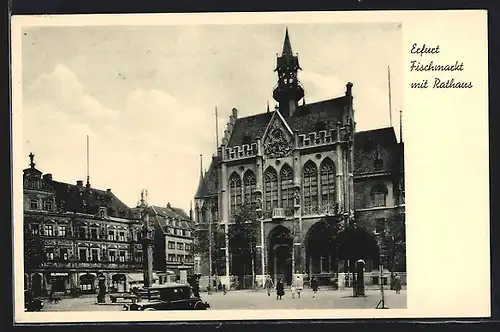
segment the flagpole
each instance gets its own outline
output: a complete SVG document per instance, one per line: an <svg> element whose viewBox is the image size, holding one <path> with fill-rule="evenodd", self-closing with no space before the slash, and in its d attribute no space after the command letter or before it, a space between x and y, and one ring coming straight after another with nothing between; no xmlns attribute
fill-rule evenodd
<svg viewBox="0 0 500 332"><path fill-rule="evenodd" d="M391 91L391 81L390 68L388 65L388 89L389 107L390 125L391 128L392 126L392 108Z"/></svg>

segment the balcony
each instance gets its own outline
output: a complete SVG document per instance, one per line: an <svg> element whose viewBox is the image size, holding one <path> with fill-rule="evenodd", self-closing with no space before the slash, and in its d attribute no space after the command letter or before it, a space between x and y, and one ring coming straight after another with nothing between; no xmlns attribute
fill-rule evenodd
<svg viewBox="0 0 500 332"><path fill-rule="evenodd" d="M272 219L275 220L281 220L285 219L285 209L281 208L273 208L272 213Z"/></svg>

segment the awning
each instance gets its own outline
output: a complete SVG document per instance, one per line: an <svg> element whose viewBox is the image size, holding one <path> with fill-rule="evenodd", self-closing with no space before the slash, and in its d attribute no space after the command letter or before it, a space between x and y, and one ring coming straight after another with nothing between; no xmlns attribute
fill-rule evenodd
<svg viewBox="0 0 500 332"><path fill-rule="evenodd" d="M127 280L128 282L137 283L143 283L144 281L143 273L131 273L127 274ZM153 280L157 280L159 279L157 275L153 271Z"/></svg>

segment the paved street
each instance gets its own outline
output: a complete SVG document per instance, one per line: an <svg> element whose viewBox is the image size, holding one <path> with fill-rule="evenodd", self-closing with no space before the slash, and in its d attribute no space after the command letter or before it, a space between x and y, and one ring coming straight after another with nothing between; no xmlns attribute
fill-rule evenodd
<svg viewBox="0 0 500 332"><path fill-rule="evenodd" d="M313 299L313 294L311 290L307 289L302 292L300 300L299 298L292 299L290 290L287 290L285 296L280 300L276 300L275 294L268 296L266 292L262 291L233 291L224 296L222 293L214 293L210 296L205 293L201 294L203 300L209 302L211 306L210 310L251 309L355 309L375 308L380 299L380 291L376 290L366 290L366 297L353 298L351 289L342 290L340 291L326 290L320 291ZM121 311L124 302L115 304L108 303L103 305L96 305L96 296L92 297L85 297L70 299L63 299L59 304L50 304L45 301L45 307L42 311ZM402 290L399 295L389 290L385 292L386 305L390 308L399 309L406 308L406 290Z"/></svg>

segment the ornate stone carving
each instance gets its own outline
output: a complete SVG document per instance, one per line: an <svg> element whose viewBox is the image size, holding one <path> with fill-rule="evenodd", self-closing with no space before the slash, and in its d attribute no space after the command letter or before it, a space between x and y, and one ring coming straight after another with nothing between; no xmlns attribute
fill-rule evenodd
<svg viewBox="0 0 500 332"><path fill-rule="evenodd" d="M290 155L293 149L293 140L292 136L285 132L284 127L277 122L274 122L270 128L268 133L265 138L264 143L264 152L268 157L273 158L278 158L285 157Z"/></svg>

